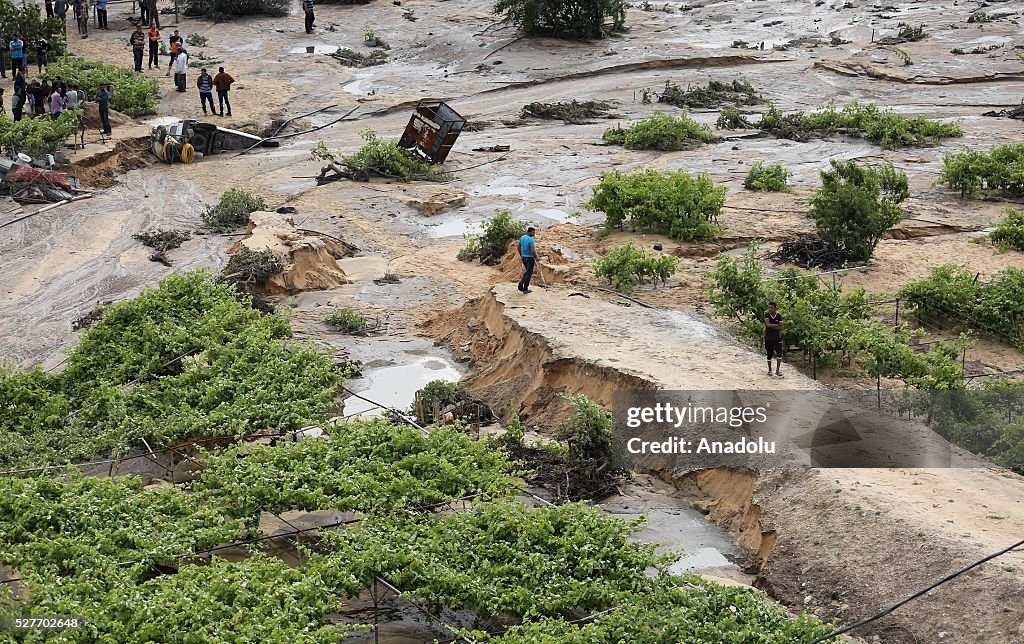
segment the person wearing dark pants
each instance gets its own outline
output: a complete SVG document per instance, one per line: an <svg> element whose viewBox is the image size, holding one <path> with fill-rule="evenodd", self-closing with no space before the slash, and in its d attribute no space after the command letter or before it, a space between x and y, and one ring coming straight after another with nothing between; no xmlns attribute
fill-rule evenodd
<svg viewBox="0 0 1024 644"><path fill-rule="evenodd" d="M36 42L36 52L38 73L43 73L44 68L48 68L48 53L51 47L47 40L43 37L39 37Z"/></svg>
<svg viewBox="0 0 1024 644"><path fill-rule="evenodd" d="M187 92L187 82L186 77L188 66L188 53L184 48L180 48L174 62L175 80L175 84L178 92Z"/></svg>
<svg viewBox="0 0 1024 644"><path fill-rule="evenodd" d="M142 64L145 41L145 36L142 31L141 26L137 26L135 30L130 37L129 43L133 50L134 60L134 68L135 72L140 73L142 72Z"/></svg>
<svg viewBox="0 0 1024 644"><path fill-rule="evenodd" d="M12 79L17 74L22 65L22 60L25 54L25 44L23 39L19 33L13 37L8 46L10 54Z"/></svg>
<svg viewBox="0 0 1024 644"><path fill-rule="evenodd" d="M535 241L534 237L535 233L535 227L529 227L526 233L518 240L518 250L524 268L521 279L518 286L519 291L525 294L532 292L529 288L531 278L534 270L536 258Z"/></svg>
<svg viewBox="0 0 1024 644"><path fill-rule="evenodd" d="M775 302L770 302L766 313L764 317L765 333L765 343L768 365L768 375L782 376L780 369L784 351L782 336L784 325L782 317L777 310L777 306ZM776 361L775 372L772 374L772 358L775 357Z"/></svg>
<svg viewBox="0 0 1024 644"><path fill-rule="evenodd" d="M229 93L230 87L234 80L230 75L225 72L224 67L220 67L217 75L213 77L213 84L217 91L219 107L219 116L225 116L224 108L226 104L227 110L227 116L231 116L231 107L229 99Z"/></svg>
<svg viewBox="0 0 1024 644"><path fill-rule="evenodd" d="M108 30L107 13L107 0L97 0L95 3L97 18L97 25L99 29ZM86 16L87 14L87 6L86 8Z"/></svg>
<svg viewBox="0 0 1024 644"><path fill-rule="evenodd" d="M148 60L148 68L151 69L155 66L159 70L160 66L159 57L159 47L160 33L156 26L151 26L148 32L149 51Z"/></svg>
<svg viewBox="0 0 1024 644"><path fill-rule="evenodd" d="M314 0L301 0L303 9L305 14L305 31L308 35L313 33L313 26L315 18L314 11Z"/></svg>
<svg viewBox="0 0 1024 644"><path fill-rule="evenodd" d="M199 91L202 109L204 114L208 114L206 104L209 103L210 112L216 114L216 110L214 106L213 97L213 79L208 73L206 68L202 68L196 84Z"/></svg>
<svg viewBox="0 0 1024 644"><path fill-rule="evenodd" d="M109 118L109 101L111 97L113 89L113 85L107 84L102 86L96 95L96 100L101 121L103 134L108 135L112 134L112 130Z"/></svg>

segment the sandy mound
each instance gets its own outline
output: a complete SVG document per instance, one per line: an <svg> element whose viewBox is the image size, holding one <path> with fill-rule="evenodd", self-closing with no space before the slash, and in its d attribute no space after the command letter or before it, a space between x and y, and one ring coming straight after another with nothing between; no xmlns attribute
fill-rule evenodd
<svg viewBox="0 0 1024 644"><path fill-rule="evenodd" d="M464 205L469 195L465 192L457 189L442 187L423 187L421 194L411 195L406 199L406 203L419 211L425 216L432 216L452 208Z"/></svg>
<svg viewBox="0 0 1024 644"><path fill-rule="evenodd" d="M83 123L87 129L101 129L102 125L99 115L99 110L98 105L94 102L88 102L84 104L83 113ZM124 114L111 109L109 112L109 119L112 126L122 126L135 122L131 118Z"/></svg>
<svg viewBox="0 0 1024 644"><path fill-rule="evenodd" d="M269 249L284 258L286 268L283 272L270 278L263 290L268 293L275 293L330 289L350 282L336 260L349 254L348 249L335 241L299 231L290 215L260 211L251 214L246 237L238 242L229 250L229 254L235 253L243 246L255 251Z"/></svg>

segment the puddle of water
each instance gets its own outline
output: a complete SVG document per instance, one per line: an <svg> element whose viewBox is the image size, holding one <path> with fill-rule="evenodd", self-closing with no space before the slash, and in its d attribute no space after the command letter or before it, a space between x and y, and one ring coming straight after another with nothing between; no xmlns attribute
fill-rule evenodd
<svg viewBox="0 0 1024 644"><path fill-rule="evenodd" d="M469 222L464 220L451 220L427 227L428 236L433 238L461 237L467 234L474 234L479 232L478 228L478 224Z"/></svg>
<svg viewBox="0 0 1024 644"><path fill-rule="evenodd" d="M718 568L738 568L735 564L723 555L717 548L709 547L702 547L688 553L669 568L670 572L679 575Z"/></svg>
<svg viewBox="0 0 1024 644"><path fill-rule="evenodd" d="M683 554L682 558L669 568L675 574L700 572L725 568L739 570L744 559L727 534L720 528L707 520L703 515L678 500L666 497L642 499L623 497L612 497L601 505L605 511L618 517L630 519L645 516L647 521L643 529L633 537L635 540L658 544L658 552L675 552Z"/></svg>
<svg viewBox="0 0 1024 644"><path fill-rule="evenodd" d="M346 92L354 95L361 96L369 95L372 90L370 79L365 75L362 77L342 85L341 89Z"/></svg>
<svg viewBox="0 0 1024 644"><path fill-rule="evenodd" d="M303 46L290 49L288 53L293 54L331 54L336 52L339 48L338 46L324 45L312 45L308 46Z"/></svg>
<svg viewBox="0 0 1024 644"><path fill-rule="evenodd" d="M367 369L361 377L352 381L352 390L357 393L378 403L401 410L407 410L413 402L416 391L423 388L429 381L438 380L457 382L462 376L453 364L442 358L432 357L421 358L407 364L378 368ZM384 411L363 400L353 397L345 400L344 415L360 414L368 416L380 416Z"/></svg>

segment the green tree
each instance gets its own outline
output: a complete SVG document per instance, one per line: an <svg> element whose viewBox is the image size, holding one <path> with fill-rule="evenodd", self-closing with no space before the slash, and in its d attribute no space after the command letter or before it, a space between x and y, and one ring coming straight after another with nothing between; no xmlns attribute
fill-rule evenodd
<svg viewBox="0 0 1024 644"><path fill-rule="evenodd" d="M822 186L811 200L811 214L821 238L842 244L852 260L868 260L884 233L903 218L903 211L900 205L909 195L907 176L888 163L877 165L858 165L851 161L833 161L830 170L821 171Z"/></svg>
<svg viewBox="0 0 1024 644"><path fill-rule="evenodd" d="M632 227L668 235L674 239L689 241L713 238L720 230L715 223L725 201L726 187L716 186L707 174L692 177L683 170L662 173L651 170L643 170L627 174L612 171L603 173L599 184L593 188L593 197L582 207L606 213L605 227L610 230L621 227L628 222Z"/></svg>
<svg viewBox="0 0 1024 644"><path fill-rule="evenodd" d="M624 31L626 7L624 0L497 0L494 5L494 12L504 16L505 22L511 23L529 35L548 35L561 38L581 40L599 39L612 32Z"/></svg>

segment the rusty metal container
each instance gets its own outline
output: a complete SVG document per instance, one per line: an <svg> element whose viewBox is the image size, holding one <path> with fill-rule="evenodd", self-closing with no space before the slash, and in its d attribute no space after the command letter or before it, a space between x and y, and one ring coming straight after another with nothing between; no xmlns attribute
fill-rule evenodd
<svg viewBox="0 0 1024 644"><path fill-rule="evenodd" d="M418 104L399 142L399 146L431 163L443 163L466 123L465 119L443 101L425 101Z"/></svg>

